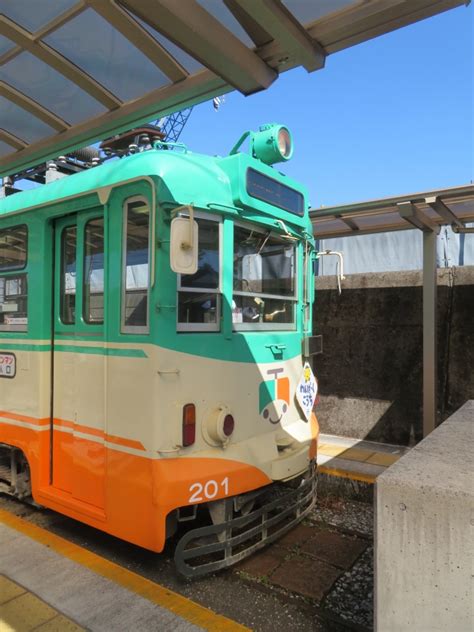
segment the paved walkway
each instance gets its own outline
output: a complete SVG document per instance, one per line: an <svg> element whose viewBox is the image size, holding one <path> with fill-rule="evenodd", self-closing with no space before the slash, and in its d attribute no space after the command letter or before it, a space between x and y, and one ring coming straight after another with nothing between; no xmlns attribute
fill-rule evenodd
<svg viewBox="0 0 474 632"><path fill-rule="evenodd" d="M20 585L0 574L0 632L29 632L34 630L38 632L80 632L84 629L79 626Z"/></svg>
<svg viewBox="0 0 474 632"><path fill-rule="evenodd" d="M319 438L317 460L319 468L318 472L373 484L377 477L402 456L408 452L410 448L325 434L321 434Z"/></svg>
<svg viewBox="0 0 474 632"><path fill-rule="evenodd" d="M73 632L85 629L95 632L167 630L181 632L192 632L202 630L216 630L230 632L246 630L247 628L151 581L22 519L0 509L0 632L37 632Z"/></svg>

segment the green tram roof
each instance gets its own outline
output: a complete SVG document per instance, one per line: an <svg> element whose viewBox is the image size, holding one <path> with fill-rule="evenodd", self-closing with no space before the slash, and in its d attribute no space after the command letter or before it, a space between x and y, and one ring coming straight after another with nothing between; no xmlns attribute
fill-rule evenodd
<svg viewBox="0 0 474 632"><path fill-rule="evenodd" d="M271 167L245 153L222 157L217 157L185 151L153 149L117 160L112 160L103 164L38 187L12 194L0 200L0 216L36 210L90 194L131 180L150 177L155 181L158 201L172 206L191 205L197 208L216 211L235 213L252 208L254 215L247 219L256 219L267 215L267 222L272 219L276 228L279 220L300 229L311 230L307 210L307 193L305 187ZM249 167L298 192L304 199L304 217L280 209L254 198L250 201L245 190L245 172Z"/></svg>
<svg viewBox="0 0 474 632"><path fill-rule="evenodd" d="M212 198L221 204L232 205L233 201L228 178L219 167L215 158L199 154L181 153L174 151L150 150L90 168L79 173L63 177L53 182L10 195L0 200L0 215L46 206L102 188L116 185L131 179L148 176L159 178L165 183L171 194L168 198L178 200L181 204L192 203L198 206L206 206L208 199ZM162 197L163 191L158 188L158 197Z"/></svg>

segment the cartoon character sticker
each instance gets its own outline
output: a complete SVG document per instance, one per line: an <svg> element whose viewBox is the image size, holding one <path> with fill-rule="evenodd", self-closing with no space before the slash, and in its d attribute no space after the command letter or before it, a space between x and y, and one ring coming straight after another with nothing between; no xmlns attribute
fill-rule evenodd
<svg viewBox="0 0 474 632"><path fill-rule="evenodd" d="M302 375L296 389L296 398L303 412L306 419L309 420L314 406L318 391L318 384L316 379L308 362L306 362L304 366Z"/></svg>
<svg viewBox="0 0 474 632"><path fill-rule="evenodd" d="M277 368L266 371L268 375L272 376L272 379L260 383L259 392L259 409L263 419L275 425L282 421L289 409L290 397L290 383L288 377L279 377L280 374L284 372L284 368Z"/></svg>

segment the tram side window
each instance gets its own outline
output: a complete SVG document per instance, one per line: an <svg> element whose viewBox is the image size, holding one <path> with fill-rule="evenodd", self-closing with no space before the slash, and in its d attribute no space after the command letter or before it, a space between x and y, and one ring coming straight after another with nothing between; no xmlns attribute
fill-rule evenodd
<svg viewBox="0 0 474 632"><path fill-rule="evenodd" d="M12 275L11 271L25 268L27 261L27 249L28 233L27 226L23 225L0 230L0 331L27 331L28 324L27 303L27 277L25 273Z"/></svg>
<svg viewBox="0 0 474 632"><path fill-rule="evenodd" d="M60 308L61 321L65 324L75 324L76 294L76 267L77 245L77 230L76 226L65 227L62 233L61 254L62 252L61 275L61 285Z"/></svg>
<svg viewBox="0 0 474 632"><path fill-rule="evenodd" d="M196 218L199 228L199 242L198 271L193 275L181 275L179 282L178 309L178 331L184 331L192 330L197 331L218 331L220 327L220 223L210 219Z"/></svg>
<svg viewBox="0 0 474 632"><path fill-rule="evenodd" d="M148 205L144 199L136 200L127 201L124 210L124 245L123 268L122 319L122 332L147 333L148 329L149 264L150 250L150 211Z"/></svg>
<svg viewBox="0 0 474 632"><path fill-rule="evenodd" d="M90 324L103 324L104 320L104 222L103 218L98 218L90 221L86 224L85 231L84 275L83 308L83 315L84 321Z"/></svg>

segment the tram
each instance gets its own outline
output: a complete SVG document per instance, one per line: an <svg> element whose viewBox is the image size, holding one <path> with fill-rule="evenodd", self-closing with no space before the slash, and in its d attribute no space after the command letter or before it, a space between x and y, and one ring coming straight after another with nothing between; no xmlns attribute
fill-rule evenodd
<svg viewBox="0 0 474 632"><path fill-rule="evenodd" d="M291 157L293 149L290 131L282 125L267 125L243 135L227 157L212 157L157 141L132 153L30 190L0 198L0 491L54 510L154 552L161 552L168 537L183 530L174 555L179 572L191 577L226 567L280 536L310 512L316 496L315 463L319 427L313 409L317 386L309 361L316 344L312 336L313 264L316 257L305 188L272 166Z"/></svg>

